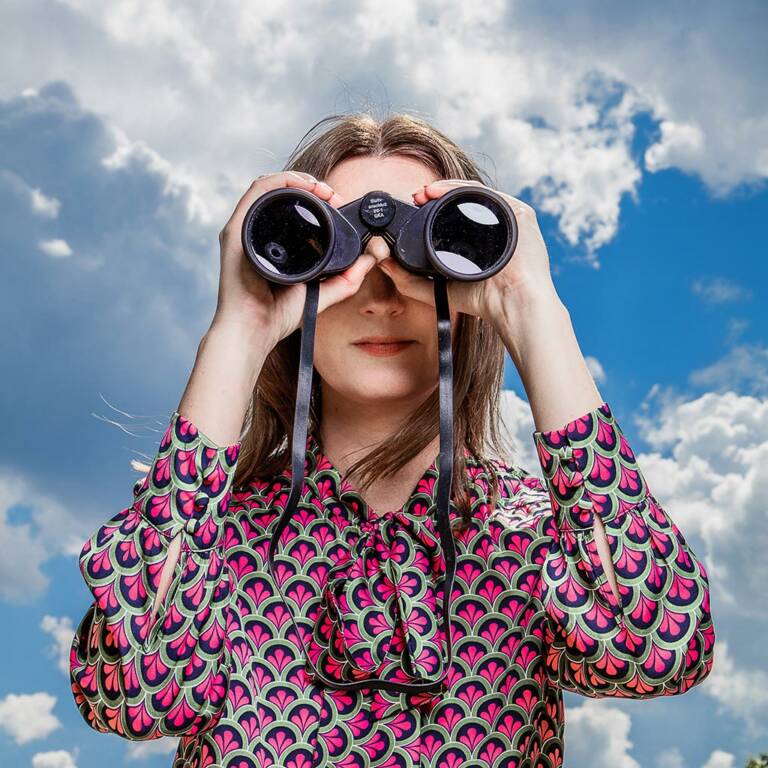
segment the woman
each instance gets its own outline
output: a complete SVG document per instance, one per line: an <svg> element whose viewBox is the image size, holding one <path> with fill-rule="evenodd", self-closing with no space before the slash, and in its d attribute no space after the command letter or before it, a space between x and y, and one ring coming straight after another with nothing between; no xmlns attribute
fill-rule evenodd
<svg viewBox="0 0 768 768"><path fill-rule="evenodd" d="M520 226L518 246L506 268L481 283L449 283L455 367L455 443L451 517L457 542L456 582L450 599L454 657L442 688L426 693L393 693L374 687L353 691L317 684L300 649L302 639L314 664L339 681L439 677L444 636L439 611L444 566L433 518L439 447L437 341L431 281L401 269L382 238L374 237L350 269L321 283L316 333L314 381L302 503L280 542L276 573L290 606L282 602L265 564L271 530L286 502L291 481L290 445L304 284L276 287L255 274L239 245L243 216L257 196L282 185L306 189L336 207L376 188L421 206L459 184L484 183L481 173L461 149L425 121L399 114L379 123L367 115L329 117L330 128L293 153L285 172L264 175L251 184L221 233L221 267L217 311L201 343L189 382L146 476L133 487L133 502L96 531L81 550L80 567L95 600L77 628L71 652L71 677L76 703L90 727L135 740L181 735L174 767L211 766L561 766L563 762L563 689L592 697L649 698L683 693L709 675L714 643L707 572L651 491L615 418L597 390L550 275L547 252L532 208L507 194ZM497 416L505 348L518 368L537 425L533 437L545 481L498 456ZM399 339L399 344L376 343L376 336ZM484 455L489 442L497 449L495 459Z"/></svg>

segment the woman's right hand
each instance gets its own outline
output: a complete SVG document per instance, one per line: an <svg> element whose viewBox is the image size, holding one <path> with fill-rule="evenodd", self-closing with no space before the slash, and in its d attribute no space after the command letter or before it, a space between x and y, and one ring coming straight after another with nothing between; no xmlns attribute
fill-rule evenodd
<svg viewBox="0 0 768 768"><path fill-rule="evenodd" d="M260 196L270 190L287 187L306 189L337 209L346 202L324 182L318 182L308 173L286 171L267 174L256 179L245 192L219 235L221 255L217 306L212 326L232 326L266 339L267 347L271 348L301 325L306 293L306 284L283 285L269 282L252 267L243 250L241 235L244 218L251 205ZM356 293L366 273L376 262L376 258L368 254L362 255L345 271L321 281L318 299L318 312Z"/></svg>

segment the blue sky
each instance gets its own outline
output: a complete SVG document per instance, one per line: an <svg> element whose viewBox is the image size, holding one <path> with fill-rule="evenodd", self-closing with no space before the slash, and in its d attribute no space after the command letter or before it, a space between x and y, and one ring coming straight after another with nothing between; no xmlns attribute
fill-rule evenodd
<svg viewBox="0 0 768 768"><path fill-rule="evenodd" d="M504 190L536 207L557 285L599 389L627 434L652 489L710 570L718 642L714 671L703 684L682 697L650 701L590 701L567 693L566 764L571 768L609 765L624 768L729 768L768 748L768 655L765 650L768 565L768 357L765 298L768 281L764 225L768 217L768 105L765 93L767 8L758 2L646 4L636 10L599 2L523 7L516 3L400 3L372 25L373 3L336 3L323 9L297 0L277 6L225 3L215 20L198 3L150 2L139 12L128 1L6 2L0 12L0 235L5 280L0 281L5 439L0 460L0 598L5 630L0 636L0 764L41 768L95 768L105 763L163 768L171 763L174 743L135 744L88 730L75 708L63 666L71 634L90 601L75 558L88 534L130 501L133 458L150 459L184 385L215 306L219 231L251 178L279 168L305 131L322 116L365 107L421 114L475 154ZM538 472L531 439L533 424L517 370L507 361L505 412L521 465Z"/></svg>

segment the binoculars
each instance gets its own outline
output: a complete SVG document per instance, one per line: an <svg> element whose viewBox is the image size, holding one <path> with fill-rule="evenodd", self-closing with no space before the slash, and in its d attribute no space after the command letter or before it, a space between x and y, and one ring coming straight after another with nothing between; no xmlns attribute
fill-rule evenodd
<svg viewBox="0 0 768 768"><path fill-rule="evenodd" d="M255 269L266 279L279 284L300 283L342 272L351 266L372 236L380 234L388 243L394 256L406 270L429 276L440 274L449 279L464 281L483 280L498 272L509 260L517 244L517 223L507 202L497 192L468 185L454 189L420 207L396 198L383 191L373 191L337 209L306 190L287 188L271 190L258 198L247 211L242 228L242 248Z"/></svg>
<svg viewBox="0 0 768 768"><path fill-rule="evenodd" d="M442 691L451 665L452 649L450 602L456 567L456 546L450 523L450 496L453 473L453 383L450 316L446 280L479 281L496 274L511 259L517 243L518 231L515 215L503 197L490 189L467 185L455 188L419 207L377 189L337 209L308 191L291 188L272 189L256 199L245 215L242 230L243 251L256 271L269 281L285 285L306 282L295 411L291 439L291 487L285 507L275 524L267 554L267 566L294 627L308 666L315 680L331 688L348 690L379 689L397 693L415 693ZM442 606L442 622L445 645L441 676L408 680L372 677L339 679L314 666L278 578L274 560L280 538L299 504L304 481L307 433L312 384L314 342L320 280L351 267L373 235L380 235L389 243L392 254L404 268L433 279L439 356L439 409L440 449L435 504L435 522L445 563Z"/></svg>

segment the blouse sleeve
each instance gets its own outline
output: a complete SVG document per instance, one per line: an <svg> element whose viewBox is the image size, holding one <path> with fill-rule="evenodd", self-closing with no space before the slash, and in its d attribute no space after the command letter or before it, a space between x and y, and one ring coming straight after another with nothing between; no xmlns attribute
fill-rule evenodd
<svg viewBox="0 0 768 768"><path fill-rule="evenodd" d="M715 634L711 615L708 573L666 511L651 493L628 442L606 402L556 430L532 433L553 509L552 539L542 569L543 602L546 614L545 663L548 677L563 689L590 697L648 698L680 694L703 680L712 669ZM595 514L602 520L621 599L617 600L602 565L593 528Z"/></svg>
<svg viewBox="0 0 768 768"><path fill-rule="evenodd" d="M94 600L76 629L70 652L70 680L77 707L89 726L100 732L112 732L132 741L199 733L213 726L222 713L229 682L231 653L228 624L237 618L231 606L233 580L223 552L223 520L227 513L240 442L221 448L175 410L147 475L133 485L133 502L105 523L85 543L79 557L80 570ZM150 618L171 539L181 533L181 550L170 585L153 623Z"/></svg>

